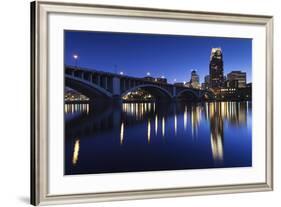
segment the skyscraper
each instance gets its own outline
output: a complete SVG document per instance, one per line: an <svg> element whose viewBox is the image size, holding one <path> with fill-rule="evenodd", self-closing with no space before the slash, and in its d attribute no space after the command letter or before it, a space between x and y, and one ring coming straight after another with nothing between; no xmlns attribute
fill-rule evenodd
<svg viewBox="0 0 281 207"><path fill-rule="evenodd" d="M192 87L193 88L200 88L199 77L199 76L195 70L194 69L191 73L191 77L190 84Z"/></svg>
<svg viewBox="0 0 281 207"><path fill-rule="evenodd" d="M211 52L209 68L210 82L210 88L219 88L223 87L224 83L224 78L223 61L223 57L221 48L212 48Z"/></svg>

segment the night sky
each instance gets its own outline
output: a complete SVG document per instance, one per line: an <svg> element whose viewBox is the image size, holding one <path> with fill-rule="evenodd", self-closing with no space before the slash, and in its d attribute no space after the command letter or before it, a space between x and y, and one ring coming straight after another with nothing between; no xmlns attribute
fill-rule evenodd
<svg viewBox="0 0 281 207"><path fill-rule="evenodd" d="M252 81L252 39L213 37L180 36L176 35L135 34L131 33L96 32L74 31L65 31L65 65L76 65L72 54L79 54L77 65L81 67L90 68L103 71L120 73L121 71L126 75L137 77L145 77L148 71L154 77L164 76L172 84L176 78L176 82L180 82L189 81L191 70L195 69L200 77L200 82L204 81L204 76L209 74L209 65L211 48L216 47L222 48L224 64L224 73L225 75L231 71L236 70L241 70L247 72L247 83Z"/></svg>

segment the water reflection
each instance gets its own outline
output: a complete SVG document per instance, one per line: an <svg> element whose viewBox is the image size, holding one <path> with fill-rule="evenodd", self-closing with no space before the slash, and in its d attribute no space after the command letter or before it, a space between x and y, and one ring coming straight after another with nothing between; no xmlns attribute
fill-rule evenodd
<svg viewBox="0 0 281 207"><path fill-rule="evenodd" d="M223 118L226 113L225 112L225 104L223 103L218 103L214 102L216 103L211 103L209 109L211 110L207 113L210 114L210 127L211 131L210 135L212 152L213 158L216 161L222 161L223 159L223 139L224 133Z"/></svg>
<svg viewBox="0 0 281 207"><path fill-rule="evenodd" d="M129 115L131 115L137 117L143 117L143 115L149 112L155 112L155 107L156 109L155 103L123 103L122 106L122 111ZM153 104L153 108L152 106Z"/></svg>
<svg viewBox="0 0 281 207"><path fill-rule="evenodd" d="M155 118L155 134L157 137L158 127L158 117L156 113ZM154 111L155 111L155 110L154 109Z"/></svg>
<svg viewBox="0 0 281 207"><path fill-rule="evenodd" d="M157 158L161 155L165 157L169 154L174 158L182 159L181 164L169 164L170 167L187 164L178 169L189 168L219 167L235 165L236 166L245 166L251 163L251 129L251 111L252 109L251 102L208 102L204 103L176 103L166 104L144 103L123 103L120 109L118 105L100 108L87 104L65 104L66 130L66 143L74 137L80 137L80 139L87 137L95 143L92 147L107 146L114 150L118 150L113 141L116 137L120 145L129 146L123 149L129 150L121 154L129 158L119 159L127 162L135 156L136 159L145 158L142 153L148 153L146 147L139 143L144 143L151 144L153 151L157 154L154 158L159 164L166 166ZM78 165L78 157L80 145L80 141L78 138L75 142L72 158L72 165ZM95 151L88 148L89 156L101 156L102 151L99 149ZM244 150L241 155L237 152L247 147L246 156ZM159 144L162 143L170 143L168 148ZM78 113L80 115L70 119L67 118ZM118 159L119 154L116 152L112 156ZM231 160L234 152L237 160ZM172 139L176 136L185 138L183 139ZM242 137L249 137L248 142ZM130 162L129 168L135 164ZM248 164L244 163L245 156ZM241 148L234 148L235 144ZM147 166L143 162L143 168ZM131 168L134 169L139 167L137 166ZM234 135L239 134L238 138ZM231 140L227 142L224 139Z"/></svg>
<svg viewBox="0 0 281 207"><path fill-rule="evenodd" d="M120 131L120 143L122 146L124 139L124 124L122 121Z"/></svg>
<svg viewBox="0 0 281 207"><path fill-rule="evenodd" d="M174 127L175 137L177 134L177 116L175 113L174 118Z"/></svg>
<svg viewBox="0 0 281 207"><path fill-rule="evenodd" d="M165 137L165 117L162 117L162 137Z"/></svg>
<svg viewBox="0 0 281 207"><path fill-rule="evenodd" d="M197 137L198 133L198 128L201 118L201 106L192 106L191 109L191 121L192 133L192 137L193 139Z"/></svg>
<svg viewBox="0 0 281 207"><path fill-rule="evenodd" d="M64 107L64 111L66 114L73 113L84 113L88 114L89 112L89 103L82 103L84 104L78 103L79 104L75 103L67 103L69 104L65 104Z"/></svg>
<svg viewBox="0 0 281 207"><path fill-rule="evenodd" d="M78 139L75 141L73 153L72 164L75 165L77 164L78 160L80 145L80 140Z"/></svg>
<svg viewBox="0 0 281 207"><path fill-rule="evenodd" d="M184 115L184 131L186 131L187 127L187 106L185 106Z"/></svg>
<svg viewBox="0 0 281 207"><path fill-rule="evenodd" d="M147 137L148 143L150 143L151 129L150 119L148 119L147 130Z"/></svg>

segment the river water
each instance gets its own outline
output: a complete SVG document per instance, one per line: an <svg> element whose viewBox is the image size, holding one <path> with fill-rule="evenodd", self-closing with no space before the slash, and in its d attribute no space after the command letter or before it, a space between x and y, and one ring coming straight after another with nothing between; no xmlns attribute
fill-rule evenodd
<svg viewBox="0 0 281 207"><path fill-rule="evenodd" d="M120 105L113 105L103 104L98 106L94 104L85 103L65 104L65 175L78 174L111 173L168 170L214 168L233 167L248 167L252 165L252 107L251 102L205 102L203 103L167 103L163 104L147 103L124 103Z"/></svg>

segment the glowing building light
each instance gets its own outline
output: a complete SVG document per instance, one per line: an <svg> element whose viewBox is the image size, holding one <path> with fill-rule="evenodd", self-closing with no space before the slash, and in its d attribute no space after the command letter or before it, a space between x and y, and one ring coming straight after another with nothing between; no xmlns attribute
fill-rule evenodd
<svg viewBox="0 0 281 207"><path fill-rule="evenodd" d="M78 59L78 55L76 54L74 54L73 57L75 60Z"/></svg>
<svg viewBox="0 0 281 207"><path fill-rule="evenodd" d="M78 57L78 56L79 55L75 54L74 53L73 58L75 62L75 67L77 67Z"/></svg>

